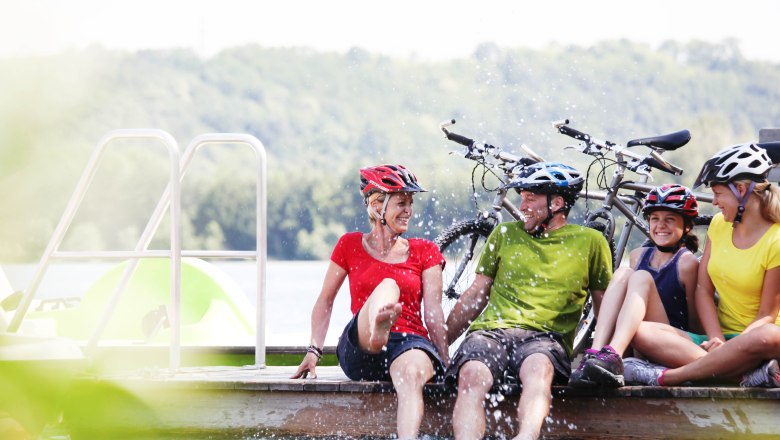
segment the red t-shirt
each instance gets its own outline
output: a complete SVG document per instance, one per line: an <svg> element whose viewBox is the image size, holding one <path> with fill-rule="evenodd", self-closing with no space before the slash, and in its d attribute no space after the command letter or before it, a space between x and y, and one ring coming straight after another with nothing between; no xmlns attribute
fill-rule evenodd
<svg viewBox="0 0 780 440"><path fill-rule="evenodd" d="M409 238L409 256L405 262L393 264L382 262L370 256L362 245L362 232L351 232L342 236L337 243L331 256L332 261L346 271L348 275L351 297L351 310L354 316L362 307L370 295L381 281L386 278L394 278L400 289L401 315L392 329L393 332L407 332L428 338L428 333L423 324L421 316L422 292L422 282L421 275L424 270L444 263L444 259L434 242L422 239Z"/></svg>

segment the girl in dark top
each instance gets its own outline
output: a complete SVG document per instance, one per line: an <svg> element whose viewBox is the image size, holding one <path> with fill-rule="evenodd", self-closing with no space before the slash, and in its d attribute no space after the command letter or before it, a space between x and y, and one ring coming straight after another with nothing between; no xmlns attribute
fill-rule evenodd
<svg viewBox="0 0 780 440"><path fill-rule="evenodd" d="M630 252L630 267L621 267L615 273L596 312L598 320L593 339L593 346L585 351L579 367L571 376L569 385L579 387L599 386L612 387L624 386L622 355L628 347L642 321L651 321L669 325L684 335L693 325L698 329L698 320L693 297L696 285L698 261L694 254L698 249L698 239L693 233L693 219L698 215L697 202L692 192L684 186L671 184L655 188L649 194L642 212L648 222L652 241L655 246L638 248Z"/></svg>

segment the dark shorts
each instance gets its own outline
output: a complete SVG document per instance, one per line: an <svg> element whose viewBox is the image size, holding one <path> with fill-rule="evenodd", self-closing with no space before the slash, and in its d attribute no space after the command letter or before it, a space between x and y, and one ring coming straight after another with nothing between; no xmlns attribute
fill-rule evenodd
<svg viewBox="0 0 780 440"><path fill-rule="evenodd" d="M439 381L444 371L442 362L435 347L430 340L418 335L391 332L390 337L385 350L377 354L369 354L359 349L357 329L357 321L360 311L348 323L339 339L337 350L337 357L340 365L346 376L352 380L361 381L390 381L389 367L398 356L411 349L419 349L424 351L431 360L435 371L434 379Z"/></svg>
<svg viewBox="0 0 780 440"><path fill-rule="evenodd" d="M559 333L549 332L541 332L516 328L506 329L484 330L474 331L468 335L456 352L445 375L445 382L452 387L456 386L460 368L467 362L473 360L481 362L487 366L493 375L494 387L516 380L521 365L526 358L532 354L539 353L546 355L550 360L555 370L554 383L566 383L571 372L571 361L563 345L562 338Z"/></svg>

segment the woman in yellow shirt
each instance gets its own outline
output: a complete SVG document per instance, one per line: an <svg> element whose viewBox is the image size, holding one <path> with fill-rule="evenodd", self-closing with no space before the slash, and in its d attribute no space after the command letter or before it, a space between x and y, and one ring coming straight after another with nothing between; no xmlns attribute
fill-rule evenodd
<svg viewBox="0 0 780 440"><path fill-rule="evenodd" d="M764 149L752 144L742 144L723 150L705 163L694 186L704 183L711 186L714 195L713 204L722 211L713 218L701 260L695 297L696 305L706 335L693 335L689 338L665 331L655 323L643 322L633 341L635 347L649 359L662 365L631 358L625 360L625 382L631 384L654 385L677 385L688 381L712 378L740 378L740 386L780 387L780 320L777 315L780 310L780 188L765 179L773 165ZM715 290L719 296L717 308L714 299Z"/></svg>

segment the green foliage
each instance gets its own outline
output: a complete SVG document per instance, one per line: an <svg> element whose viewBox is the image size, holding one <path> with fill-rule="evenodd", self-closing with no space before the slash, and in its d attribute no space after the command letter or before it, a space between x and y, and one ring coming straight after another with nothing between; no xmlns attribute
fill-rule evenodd
<svg viewBox="0 0 780 440"><path fill-rule="evenodd" d="M620 39L591 47L555 46L538 51L483 44L468 58L434 63L378 56L356 47L344 53L321 53L302 48L274 49L251 46L232 48L206 60L184 50L123 52L94 48L49 57L0 59L0 80L4 85L4 99L0 106L0 244L0 261L33 261L40 257L98 138L115 128L159 127L171 133L183 145L199 133L236 132L253 134L265 144L268 157L268 249L271 257L281 259L327 258L337 236L346 231L367 229L366 217L357 189L357 169L372 164L391 162L408 165L431 192L417 196L413 235L431 238L453 220L472 215L471 163L445 153L458 147L443 140L437 125L442 119L457 118L457 132L513 150L525 142L549 160L560 160L585 170L589 162L562 150L571 140L554 132L549 121L570 117L577 128L617 142L689 128L694 135L690 145L666 156L687 170L681 179L655 173L657 182L675 181L690 184L701 163L712 153L730 144L756 138L758 128L774 126L780 118L780 65L746 60L733 40L719 44L667 42L657 49ZM121 143L110 147L64 246L71 249L133 248L166 184L166 154L158 148ZM254 249L255 234L254 157L238 146L218 145L200 151L183 183L184 248ZM164 247L170 235L164 222L152 245ZM483 194L478 203L484 208L491 200Z"/></svg>

